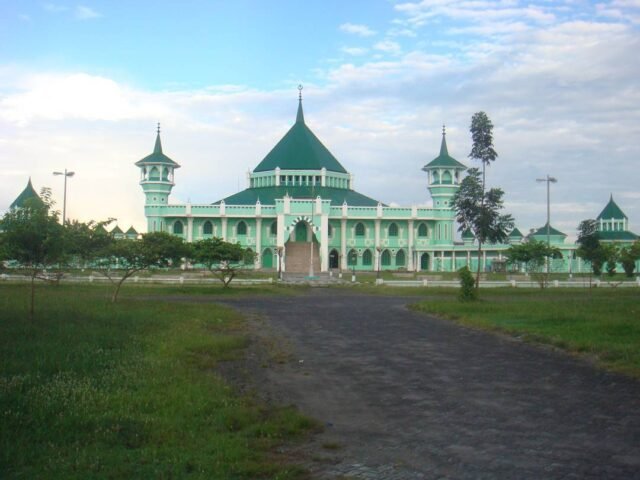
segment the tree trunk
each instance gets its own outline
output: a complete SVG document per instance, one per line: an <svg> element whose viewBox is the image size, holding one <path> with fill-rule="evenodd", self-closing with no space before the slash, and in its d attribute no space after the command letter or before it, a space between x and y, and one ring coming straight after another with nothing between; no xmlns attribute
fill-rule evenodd
<svg viewBox="0 0 640 480"><path fill-rule="evenodd" d="M120 289L125 280L135 273L136 272L132 272L124 275L118 282L115 289L111 299L112 303L116 303Z"/></svg>
<svg viewBox="0 0 640 480"><path fill-rule="evenodd" d="M478 262L476 276L476 283L475 285L476 289L479 289L479 285L481 268L482 240L478 237ZM481 215L480 219L482 220L484 216L484 206L485 184L485 164L483 161L482 166L482 185L481 208L481 212L480 210ZM481 237L483 232L480 232Z"/></svg>

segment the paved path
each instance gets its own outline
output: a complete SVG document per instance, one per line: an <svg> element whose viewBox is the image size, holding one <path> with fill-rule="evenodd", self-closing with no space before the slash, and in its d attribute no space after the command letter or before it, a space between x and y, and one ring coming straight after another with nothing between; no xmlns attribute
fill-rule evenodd
<svg viewBox="0 0 640 480"><path fill-rule="evenodd" d="M328 425L316 442L317 452L309 464L315 478L394 479L444 478L461 479L640 479L640 382L598 370L561 352L474 330L409 311L405 305L417 299L356 295L336 290L314 289L308 295L224 301L260 319L256 324L284 343L291 355L284 364L263 369L267 378L264 386L277 401L295 404L303 411Z"/></svg>

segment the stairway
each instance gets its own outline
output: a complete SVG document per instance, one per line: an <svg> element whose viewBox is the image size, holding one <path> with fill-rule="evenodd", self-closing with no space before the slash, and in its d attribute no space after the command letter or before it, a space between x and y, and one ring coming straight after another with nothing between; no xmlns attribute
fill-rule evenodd
<svg viewBox="0 0 640 480"><path fill-rule="evenodd" d="M311 242L288 242L286 245L285 260L285 269L286 273L309 274ZM314 274L320 274L320 260L319 247L317 243L313 242L313 264Z"/></svg>

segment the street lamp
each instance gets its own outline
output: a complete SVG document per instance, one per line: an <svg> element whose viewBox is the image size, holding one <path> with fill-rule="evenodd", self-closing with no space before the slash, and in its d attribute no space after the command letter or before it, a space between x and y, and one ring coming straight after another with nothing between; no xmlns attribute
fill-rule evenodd
<svg viewBox="0 0 640 480"><path fill-rule="evenodd" d="M66 204L67 182L67 177L71 177L74 176L75 172L71 171L67 171L66 167L64 171L65 172L54 171L53 174L55 176L63 175L64 177L64 187L63 206L63 210L62 223L64 226L66 219Z"/></svg>
<svg viewBox="0 0 640 480"><path fill-rule="evenodd" d="M546 178L539 178L535 180L538 182L547 182L547 226L546 224L547 230L547 242L550 247L550 183L557 183L557 179L546 174Z"/></svg>

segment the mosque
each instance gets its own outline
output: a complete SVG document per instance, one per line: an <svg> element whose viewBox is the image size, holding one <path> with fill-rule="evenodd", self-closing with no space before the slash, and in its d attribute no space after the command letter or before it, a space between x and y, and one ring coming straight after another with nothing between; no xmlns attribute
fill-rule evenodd
<svg viewBox="0 0 640 480"><path fill-rule="evenodd" d="M354 178L317 137L306 124L300 95L295 123L249 175L246 189L210 204L170 204L169 197L175 182L175 171L181 166L163 153L159 128L152 153L135 163L140 172L140 183L145 195L145 212L148 232L165 231L181 237L188 242L215 237L244 246L256 252L255 268L310 275L337 270L367 271L452 272L466 265L474 271L480 262L482 271L505 269L505 250L530 238L549 242L561 250L562 258L553 260L552 270L558 272L578 272L590 270L576 255L577 245L566 241L567 235L547 224L524 235L516 227L510 233L506 243L485 245L479 258L475 240L471 232L463 232L461 240L456 240L457 227L451 202L467 167L449 154L444 126L439 154L422 168L433 201L431 207L417 206L400 207L387 205L353 189ZM640 237L629 231L628 218L611 197L597 219L602 241L630 244ZM37 195L30 182L10 207L18 207L28 198ZM116 226L112 232L118 238L137 238L137 233L132 227L125 232Z"/></svg>

